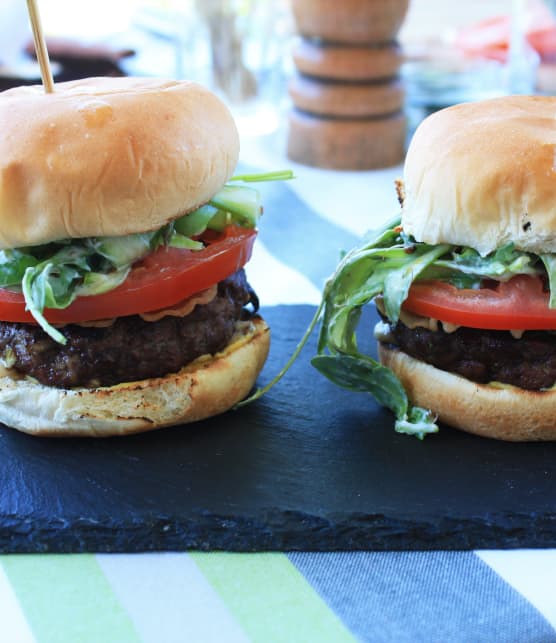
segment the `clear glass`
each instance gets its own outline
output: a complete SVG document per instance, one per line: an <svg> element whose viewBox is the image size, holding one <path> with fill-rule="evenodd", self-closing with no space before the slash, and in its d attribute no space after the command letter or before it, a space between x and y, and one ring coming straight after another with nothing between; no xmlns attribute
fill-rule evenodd
<svg viewBox="0 0 556 643"><path fill-rule="evenodd" d="M185 52L195 50L195 58L190 58L191 65L184 61L185 75L199 79L221 95L231 108L243 133L262 134L274 130L278 124L279 112L286 94L286 79L292 29L288 0L194 0L197 28Z"/></svg>
<svg viewBox="0 0 556 643"><path fill-rule="evenodd" d="M161 75L161 65L170 76L195 80L210 88L222 97L232 110L241 134L266 134L276 129L287 98L286 80L291 62L292 19L288 0L170 0L153 6L144 6L135 14L132 24L149 38L138 49L141 53L135 60L135 67L149 74Z"/></svg>

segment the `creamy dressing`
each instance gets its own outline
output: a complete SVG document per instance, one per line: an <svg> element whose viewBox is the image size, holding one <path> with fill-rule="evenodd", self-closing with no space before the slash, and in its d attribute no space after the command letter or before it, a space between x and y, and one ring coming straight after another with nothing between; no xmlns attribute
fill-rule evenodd
<svg viewBox="0 0 556 643"><path fill-rule="evenodd" d="M155 322L167 316L180 317L184 317L190 314L194 310L196 306L208 304L213 300L217 293L217 284L209 288L181 301L170 307L150 312L142 313L138 314L145 322ZM80 322L73 324L84 327L95 327L99 328L108 327L115 323L115 318L97 320ZM63 325L56 325L57 328L65 326Z"/></svg>
<svg viewBox="0 0 556 643"><path fill-rule="evenodd" d="M400 311L399 320L408 328L412 330L419 327L424 328L433 332L442 331L449 334L457 330L462 326L426 317L420 316L402 309ZM392 337L390 323L379 322L375 331L375 336L377 340L385 342L392 341ZM507 330L514 339L521 339L526 330L518 329ZM386 316L382 297L378 297L374 300L377 308L382 314ZM377 331L383 337L391 339L380 339L377 335ZM389 329L383 328L377 329L381 324Z"/></svg>

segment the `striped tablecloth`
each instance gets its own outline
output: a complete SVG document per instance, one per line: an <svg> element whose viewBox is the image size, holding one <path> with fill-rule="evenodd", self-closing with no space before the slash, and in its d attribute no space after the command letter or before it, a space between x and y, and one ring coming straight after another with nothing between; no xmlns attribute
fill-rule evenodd
<svg viewBox="0 0 556 643"><path fill-rule="evenodd" d="M364 640L374 642L486 641L525 642L556 641L556 549L464 552L380 552L227 554L223 553L165 553L101 555L0 555L0 641L9 643L32 641L59 643L146 641L150 642L316 642ZM275 202L262 219L260 240L247 274L264 305L318 303L323 279L337 260L339 251L353 245L362 233L392 216L397 206L392 183L401 168L369 173L338 173L293 166L299 178L289 185L313 212L300 220L295 220ZM287 165L276 139L244 140L243 161L261 169L279 169Z"/></svg>

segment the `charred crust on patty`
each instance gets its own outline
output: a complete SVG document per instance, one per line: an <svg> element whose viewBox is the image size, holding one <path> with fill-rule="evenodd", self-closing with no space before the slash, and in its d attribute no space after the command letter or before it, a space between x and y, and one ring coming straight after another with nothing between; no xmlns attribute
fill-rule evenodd
<svg viewBox="0 0 556 643"><path fill-rule="evenodd" d="M544 331L527 331L518 339L512 336L509 331L489 330L461 327L452 332L446 333L441 327L436 331L422 327L410 328L401 322L390 325L392 341L385 343L392 348L398 348L408 355L442 370L462 376L471 381L483 384L494 382L511 385L530 391L538 391L552 387L556 381L556 334Z"/></svg>
<svg viewBox="0 0 556 643"><path fill-rule="evenodd" d="M33 377L42 384L59 388L89 387L96 388L162 376L178 371L185 365L204 354L213 354L223 349L234 334L237 321L248 319L258 310L258 298L246 280L244 271L240 270L219 283L216 297L209 304L199 305L185 317L166 317L154 322L143 321L138 315L118 318L112 326L98 328L69 325L64 329L68 341L65 346L58 344L37 326L12 322L0 322L0 353L10 351L16 356L12 368L19 373Z"/></svg>

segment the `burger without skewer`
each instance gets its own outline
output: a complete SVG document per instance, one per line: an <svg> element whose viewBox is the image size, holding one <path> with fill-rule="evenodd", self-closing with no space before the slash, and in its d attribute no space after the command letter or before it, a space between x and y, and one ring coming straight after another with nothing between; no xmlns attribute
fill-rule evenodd
<svg viewBox="0 0 556 643"><path fill-rule="evenodd" d="M373 394L396 414L396 430L421 436L437 430L435 418L474 434L506 440L554 440L556 435L556 98L516 96L458 105L433 114L420 125L413 138L406 159L403 184L399 184L402 216L346 255L327 284L321 309L323 320L315 366L339 385ZM355 335L362 306L374 299L382 319L375 330L381 364L359 351Z"/></svg>
<svg viewBox="0 0 556 643"><path fill-rule="evenodd" d="M0 93L0 358L0 422L37 435L117 435L198 420L225 411L247 395L266 359L270 331L257 313L257 298L245 279L243 267L250 257L261 209L256 191L232 178L238 155L238 135L231 115L217 97L194 82L130 78L97 78L58 84L54 93L44 95L42 87L23 87Z"/></svg>

